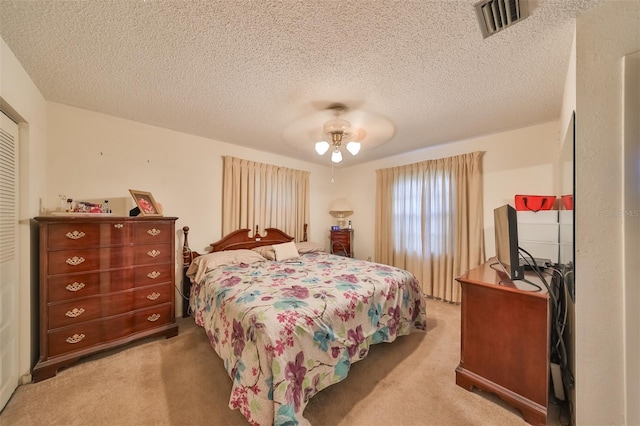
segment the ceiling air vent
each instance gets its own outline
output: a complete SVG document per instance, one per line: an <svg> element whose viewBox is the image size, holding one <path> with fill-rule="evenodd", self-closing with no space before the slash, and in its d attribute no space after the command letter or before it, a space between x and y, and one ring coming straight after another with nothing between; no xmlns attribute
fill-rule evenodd
<svg viewBox="0 0 640 426"><path fill-rule="evenodd" d="M484 39L522 20L528 16L527 0L483 0L475 5L476 13Z"/></svg>

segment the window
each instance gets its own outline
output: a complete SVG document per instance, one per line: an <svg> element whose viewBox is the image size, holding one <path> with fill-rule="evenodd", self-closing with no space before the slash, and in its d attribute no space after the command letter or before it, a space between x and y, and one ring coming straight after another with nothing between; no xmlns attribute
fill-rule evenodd
<svg viewBox="0 0 640 426"><path fill-rule="evenodd" d="M454 234L446 230L455 225L450 216L455 209L453 197L454 186L451 178L438 170L434 173L429 173L414 175L399 176L393 186L392 232L394 239L394 247L418 256L437 255L445 254L451 246L449 236Z"/></svg>

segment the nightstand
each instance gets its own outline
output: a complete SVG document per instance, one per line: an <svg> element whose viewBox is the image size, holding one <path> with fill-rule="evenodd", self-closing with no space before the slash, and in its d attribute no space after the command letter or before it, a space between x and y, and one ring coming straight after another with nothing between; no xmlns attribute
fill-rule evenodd
<svg viewBox="0 0 640 426"><path fill-rule="evenodd" d="M353 257L353 229L342 229L338 230L330 230L330 249L332 254L334 254L349 257Z"/></svg>

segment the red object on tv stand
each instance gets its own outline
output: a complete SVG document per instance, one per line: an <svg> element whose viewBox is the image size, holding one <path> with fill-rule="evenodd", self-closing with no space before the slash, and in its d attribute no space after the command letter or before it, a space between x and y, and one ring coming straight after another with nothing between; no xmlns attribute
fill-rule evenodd
<svg viewBox="0 0 640 426"><path fill-rule="evenodd" d="M543 210L551 210L555 204L556 196L528 195L515 195L515 206L516 210L523 211L531 211L535 212Z"/></svg>

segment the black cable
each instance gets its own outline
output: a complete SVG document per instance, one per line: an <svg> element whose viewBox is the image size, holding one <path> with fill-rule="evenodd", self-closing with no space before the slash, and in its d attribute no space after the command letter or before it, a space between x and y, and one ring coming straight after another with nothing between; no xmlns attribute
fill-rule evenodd
<svg viewBox="0 0 640 426"><path fill-rule="evenodd" d="M562 306L558 297L549 285L543 275L539 270L534 258L530 253L519 246L519 251L523 252L531 258L532 263L524 256L520 254L527 264L529 265L542 281L546 288L552 300L552 317L553 319L551 327L555 334L554 345L555 350L554 351L560 364L563 375L563 383L566 376L571 389L573 386L573 377L568 371L566 347L564 343L563 335L564 331L564 323L562 323L562 327L559 326L558 315ZM561 279L558 287L562 289L564 294L564 287L563 283L564 279ZM563 278L561 273L559 276Z"/></svg>

